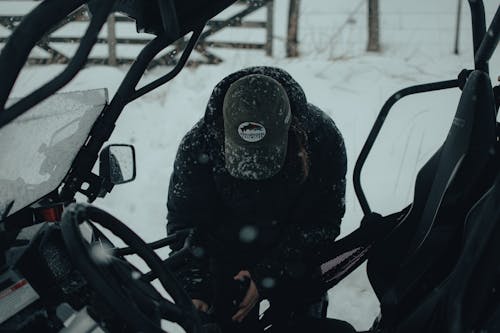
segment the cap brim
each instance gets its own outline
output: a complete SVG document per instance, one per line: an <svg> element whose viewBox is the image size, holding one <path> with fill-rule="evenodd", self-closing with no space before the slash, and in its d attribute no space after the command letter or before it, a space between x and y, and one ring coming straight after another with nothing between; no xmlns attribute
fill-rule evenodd
<svg viewBox="0 0 500 333"><path fill-rule="evenodd" d="M225 165L230 175L236 178L250 180L262 180L271 178L280 171L285 161L287 148L287 136L280 145L257 145L253 147L239 145L226 138L225 143Z"/></svg>

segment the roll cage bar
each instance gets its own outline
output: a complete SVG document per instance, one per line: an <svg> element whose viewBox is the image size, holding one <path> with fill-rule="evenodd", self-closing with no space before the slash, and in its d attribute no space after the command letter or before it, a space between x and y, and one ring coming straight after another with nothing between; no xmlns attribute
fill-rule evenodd
<svg viewBox="0 0 500 333"><path fill-rule="evenodd" d="M363 212L365 216L369 215L372 211L362 188L361 181L361 171L383 125L393 105L404 97L415 94L440 90L458 87L462 89L468 76L473 70L462 70L456 79L425 84L417 85L405 88L396 92L386 101L378 115L365 143L359 155L354 168L353 177L354 189ZM498 7L488 31L486 29L484 5L482 0L468 0L471 11L473 37L474 59L474 64L475 70L479 70L489 75L489 70L488 63L497 46L500 36L500 7Z"/></svg>
<svg viewBox="0 0 500 333"><path fill-rule="evenodd" d="M98 153L113 131L116 121L127 104L174 78L185 65L207 21L237 0L191 0L187 1L175 0L156 0L152 1L140 0L125 1L117 0L45 0L26 16L12 34L0 54L0 72L2 76L0 83L0 128L59 90L75 77L84 66L89 54L97 39L98 34L110 13L120 11L136 19L137 29L156 34L155 38L143 48L121 82L117 91L96 122L86 142L77 155L59 193L62 201L70 202L78 191L87 196L91 203L99 195L102 179L90 171L98 158ZM91 13L91 20L74 56L64 70L53 79L7 108L5 106L14 84L31 51L40 39L57 28L57 23L86 3ZM136 88L139 81L155 56L176 40L191 32L191 36L176 66L168 73L141 88ZM84 183L89 184L87 188L81 188Z"/></svg>

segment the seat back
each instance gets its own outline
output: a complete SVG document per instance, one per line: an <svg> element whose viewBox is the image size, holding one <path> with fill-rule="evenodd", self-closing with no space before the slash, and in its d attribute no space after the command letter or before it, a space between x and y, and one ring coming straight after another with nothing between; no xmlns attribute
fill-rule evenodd
<svg viewBox="0 0 500 333"><path fill-rule="evenodd" d="M381 302L382 319L386 326L397 325L398 320L404 317L440 282L448 275L453 268L461 250L461 238L466 214L491 184L496 174L492 167L496 142L496 116L491 85L488 75L484 72L474 71L470 75L463 90L454 120L447 137L442 146L424 166L417 176L413 204L408 214L396 228L381 242L373 249L368 261L368 276L376 294Z"/></svg>
<svg viewBox="0 0 500 333"><path fill-rule="evenodd" d="M498 255L500 248L500 172L494 184L472 208L466 218L466 231L461 253L450 274L437 285L418 305L395 325L391 329L396 332L470 332L475 331L496 332L500 327L500 299L496 290L500 287L500 272L498 268Z"/></svg>

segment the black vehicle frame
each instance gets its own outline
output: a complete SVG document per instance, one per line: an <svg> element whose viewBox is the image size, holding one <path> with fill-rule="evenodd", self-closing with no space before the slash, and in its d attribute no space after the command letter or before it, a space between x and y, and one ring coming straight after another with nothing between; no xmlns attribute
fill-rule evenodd
<svg viewBox="0 0 500 333"><path fill-rule="evenodd" d="M138 28L153 33L157 36L144 48L128 71L111 101L105 108L73 163L59 190L50 194L66 204L72 203L77 192L86 195L90 202L103 195L103 179L91 171L104 144L109 138L122 111L127 104L174 78L184 66L207 20L236 1L233 0L196 1L159 0L155 1L91 0L46 0L29 13L13 33L0 54L0 129L66 85L83 67L100 30L111 12L120 11L136 19ZM400 305L405 307L411 285L422 281L418 279L426 274L419 272L423 261L418 254L425 248L435 226L435 218L442 210L442 198L449 187L440 188L442 196L435 200L431 198L435 215L430 220L417 217L411 212L425 213L425 208L417 205L422 189L417 186L413 206L385 218L372 212L361 186L361 171L392 106L403 97L413 94L458 87L470 92L461 103L466 111L489 108L493 102L495 117L498 111L499 87L491 88L488 63L497 46L500 35L500 8L496 13L487 32L482 0L469 0L472 16L474 55L474 70L462 70L456 79L408 87L397 92L384 104L358 158L354 171L354 187L365 216L359 229L334 244L328 257L318 259L320 263L336 262L325 270L318 284L321 291L331 288L368 258L369 266L379 265L398 275L403 274L393 266L416 269L416 278L406 285L404 280L395 280L393 284L403 284L405 291L400 293L389 285L375 289L382 302L382 321L374 326L373 331L417 331L423 329L461 331L477 327L451 323L461 322L462 310L448 313L443 325L420 326L415 323L437 320L427 312L435 310L443 298L450 297L449 288L460 293L465 289L454 277L458 272L471 275L463 262L472 260L466 249L472 241L491 252L494 248L490 243L464 240L464 247L458 250L446 275L434 279L435 286L442 286L439 292L431 288L426 297L420 297L409 306L403 317L394 308ZM175 293L180 309L169 303L161 302L164 313L171 320L182 323L188 331L203 332L182 291L177 293L178 286L168 273L158 267L158 257L153 257L152 250L186 238L186 248L177 255L166 260L167 266L182 264L183 256L189 256L189 232L147 245L132 236L132 232L108 214L92 207L75 206L66 208L61 230L71 258L90 281L100 268L90 267L88 260L75 253L84 253L87 245L80 242L82 236L78 234L77 225L89 220L102 224L129 241L130 248L117 250L116 255L121 258L128 253L142 253L155 269L143 277L148 281L160 276L165 288ZM6 103L18 76L36 42L68 15L87 2L93 18L70 64L55 78L9 107ZM170 44L188 33L192 36L177 65L170 72L139 89L137 85L153 58ZM460 223L464 224L475 218L478 225L486 225L485 218L490 217L495 222L498 217L498 208L494 204L498 196L498 179L494 172L480 195ZM388 249L379 243L398 246L402 244L387 242L388 237L402 229L409 236L412 244L404 256L390 267L376 257ZM421 178L433 178L424 182L426 189L430 191L440 170L434 158L421 170ZM500 320L498 300L488 298L492 313L485 325L497 328ZM484 94L484 103L470 104L466 97L479 92ZM102 291L102 277L94 277L91 286ZM129 325L136 328L149 325L147 317ZM372 284L381 278L380 267L372 270ZM443 150L453 150L455 142L444 142ZM487 256L474 259L484 267ZM9 211L2 212L2 220L8 220ZM446 183L452 175L445 174L441 179ZM495 223L487 227L495 235ZM493 125L498 140L496 116ZM117 291L108 301L121 296ZM118 313L123 317L128 316L125 310ZM487 298L473 299L474 304ZM407 225L413 225L414 229L405 229ZM441 285L443 279L451 282ZM103 272L108 277L113 273Z"/></svg>

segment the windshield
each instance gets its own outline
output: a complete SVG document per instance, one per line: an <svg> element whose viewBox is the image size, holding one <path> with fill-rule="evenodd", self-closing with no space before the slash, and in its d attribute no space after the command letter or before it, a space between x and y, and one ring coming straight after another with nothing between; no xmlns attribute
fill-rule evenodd
<svg viewBox="0 0 500 333"><path fill-rule="evenodd" d="M0 129L0 215L12 201L14 201L8 215L12 214L29 205L58 188L71 166L72 162L85 142L91 129L107 102L107 90L103 89L55 94ZM6 105L14 104L18 99L10 99Z"/></svg>

